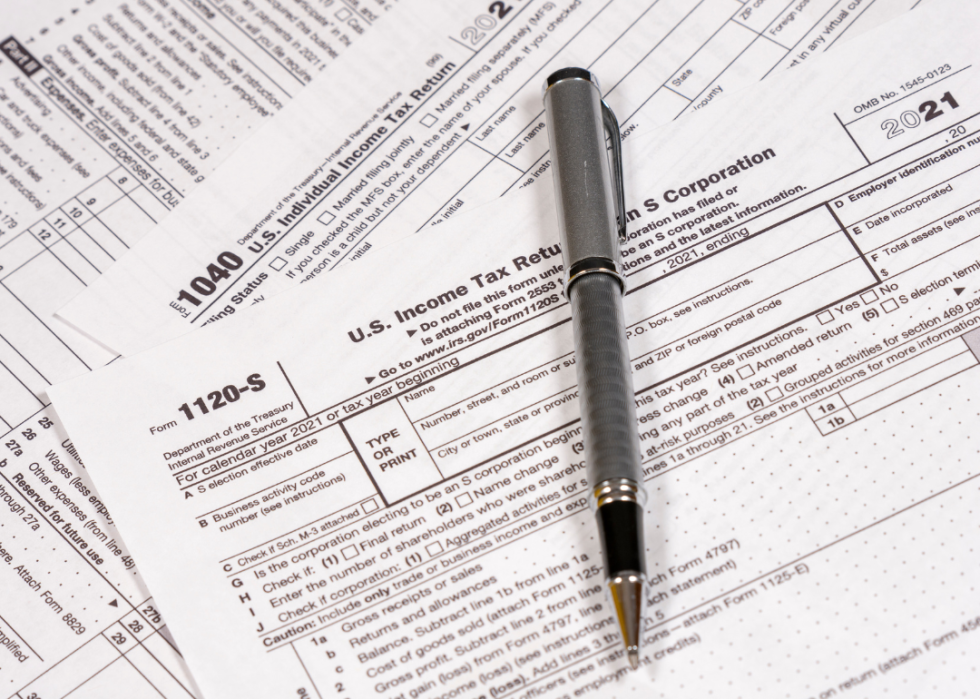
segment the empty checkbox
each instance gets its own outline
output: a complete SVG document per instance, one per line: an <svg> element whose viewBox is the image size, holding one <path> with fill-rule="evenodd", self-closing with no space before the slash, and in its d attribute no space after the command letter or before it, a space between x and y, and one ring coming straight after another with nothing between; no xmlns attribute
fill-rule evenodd
<svg viewBox="0 0 980 699"><path fill-rule="evenodd" d="M372 498L362 503L362 511L365 513L370 513L375 511L379 509L379 506L377 502L374 498Z"/></svg>
<svg viewBox="0 0 980 699"><path fill-rule="evenodd" d="M778 387L774 387L774 388L767 390L765 394L769 401L775 401L783 397L783 391Z"/></svg>

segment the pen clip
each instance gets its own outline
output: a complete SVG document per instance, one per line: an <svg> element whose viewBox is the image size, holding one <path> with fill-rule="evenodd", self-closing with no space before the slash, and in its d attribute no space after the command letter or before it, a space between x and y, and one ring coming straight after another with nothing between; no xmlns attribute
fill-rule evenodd
<svg viewBox="0 0 980 699"><path fill-rule="evenodd" d="M623 244L627 241L622 154L619 125L616 117L611 109L604 100L600 100L602 109L603 125L611 141L613 154L612 173L614 182L617 213L617 222L619 242Z"/></svg>

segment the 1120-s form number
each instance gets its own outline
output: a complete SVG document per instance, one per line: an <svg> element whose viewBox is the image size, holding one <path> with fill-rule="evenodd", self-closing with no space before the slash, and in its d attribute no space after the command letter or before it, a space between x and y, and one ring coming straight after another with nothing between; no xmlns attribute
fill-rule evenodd
<svg viewBox="0 0 980 699"><path fill-rule="evenodd" d="M262 379L260 374L256 373L248 376L244 385L239 387L232 384L211 392L207 396L207 402L202 396L191 402L183 404L177 408L188 420L192 420L196 417L193 407L197 407L202 415L209 413L213 409L218 409L237 401L241 398L242 394L250 391L258 392L266 388L266 382ZM210 409L207 403L210 402Z"/></svg>
<svg viewBox="0 0 980 699"><path fill-rule="evenodd" d="M945 109L938 103L932 100L927 100L918 106L917 110L906 110L899 115L898 119L890 118L883 121L880 129L886 132L886 137L890 139L905 133L905 128L911 129L941 116L945 113ZM945 92L938 102L947 104L950 109L956 109L960 106L950 92Z"/></svg>

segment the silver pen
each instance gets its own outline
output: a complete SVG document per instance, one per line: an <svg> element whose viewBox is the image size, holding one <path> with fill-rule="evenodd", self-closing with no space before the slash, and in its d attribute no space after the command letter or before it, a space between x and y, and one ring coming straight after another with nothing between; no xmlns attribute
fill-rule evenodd
<svg viewBox="0 0 980 699"><path fill-rule="evenodd" d="M625 290L619 246L625 239L625 213L619 128L615 116L602 99L597 80L588 70L567 67L548 76L543 90L550 145L561 246L564 262L565 292L571 307L587 473L592 507L597 520L607 579L607 589L617 617L631 668L638 668L647 577L642 522L646 496L643 485L635 403L625 329L622 296ZM612 144L613 162L611 167L605 144L607 132Z"/></svg>

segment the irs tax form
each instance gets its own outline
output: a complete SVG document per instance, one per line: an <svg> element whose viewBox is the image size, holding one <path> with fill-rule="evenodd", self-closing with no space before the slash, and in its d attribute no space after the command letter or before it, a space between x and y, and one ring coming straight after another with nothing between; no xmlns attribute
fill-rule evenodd
<svg viewBox="0 0 980 699"><path fill-rule="evenodd" d="M980 351L980 245L977 241L980 89L974 33L980 9L965 2L938 2L821 58L820 70L798 70L648 137L628 140L629 291L625 303L648 492L648 555L652 581L640 672L628 672L601 582L599 550L588 513L568 309L563 299L551 187L537 187L413 237L225 320L51 389L55 405L124 532L206 696L474 697L656 696L951 696L972 691L980 630L976 585L978 362Z"/></svg>
<svg viewBox="0 0 980 699"><path fill-rule="evenodd" d="M562 65L585 65L602 78L606 97L621 120L623 137L705 107L767 75L810 61L848 35L915 5L909 0L885 3L872 0L765 0L743 3L732 0L567 0L525 0L509 3L471 2L453 5L454 17L409 12L379 28L370 53L347 53L338 64L350 66L314 86L282 113L275 126L256 135L225 169L136 247L135 252L59 312L59 317L116 351L126 355L233 313L428 225L442 224L468 208L551 176L540 91L545 76ZM369 66L377 78L363 79Z"/></svg>
<svg viewBox="0 0 980 699"><path fill-rule="evenodd" d="M218 162L275 114L287 111L292 98L318 75L365 86L329 104L317 103L316 130L350 134L405 85L388 67L414 55L419 76L433 54L430 34L457 50L493 65L515 17L531 14L519 4L459 3L437 9L393 7L393 3L332 0L286 3L269 0L88 1L7 2L0 48L0 431L0 476L5 507L0 509L0 545L11 557L0 581L0 685L27 697L82 696L184 696L193 691L170 645L160 638L146 641L143 634L162 628L162 621L71 441L47 405L46 386L103 364L116 355L68 326L52 321L51 314L96 278L197 187L207 185ZM726 92L768 69L806 35L829 37L824 46L907 8L912 2L886 3L867 0L848 10L820 0L793 11L773 1L746 7L728 2L677 3L661 1L598 12L599 3L575 4L574 13L597 15L584 34L551 4L535 6L547 16L548 42L535 44L537 56L552 55L569 41L638 64L647 56L668 74L684 61L687 87L718 74ZM617 32L638 18L663 24L665 41L619 40ZM768 52L758 30L770 22L784 49ZM236 264L244 250L233 248L218 258L217 278ZM72 521L46 498L48 492L71 504ZM390 34L377 34L385 15L401 16ZM508 98L499 90L481 98L483 110ZM252 178L263 165L257 161L240 170Z"/></svg>
<svg viewBox="0 0 980 699"><path fill-rule="evenodd" d="M59 1L55 2L5 2L0 46L0 503L0 695L49 699L60 697L192 697L196 691L108 510L91 483L76 449L47 403L46 386L105 363L116 356L65 325L52 322L51 314L106 269L209 174L239 142L278 111L347 47L370 40L370 32L392 3L308 2L290 9L278 2Z"/></svg>

